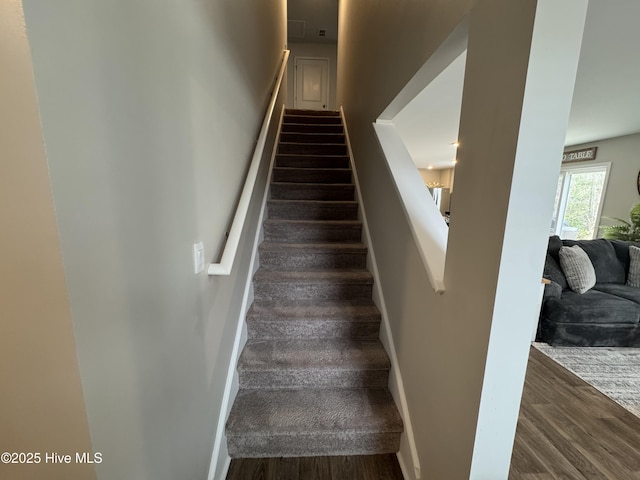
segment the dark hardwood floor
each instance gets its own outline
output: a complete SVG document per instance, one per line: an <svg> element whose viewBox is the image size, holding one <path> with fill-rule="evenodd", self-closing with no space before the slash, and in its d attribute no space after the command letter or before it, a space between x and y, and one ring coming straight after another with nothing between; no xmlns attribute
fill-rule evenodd
<svg viewBox="0 0 640 480"><path fill-rule="evenodd" d="M586 479L613 480L640 480L640 419L532 347L531 351L513 453L509 480L582 480ZM228 480L399 480L403 477L395 455L376 455L372 456L246 459L233 459L227 476Z"/></svg>
<svg viewBox="0 0 640 480"><path fill-rule="evenodd" d="M259 458L233 459L226 480L387 480L402 480L403 476L395 454L385 455L351 456L329 457L277 458Z"/></svg>
<svg viewBox="0 0 640 480"><path fill-rule="evenodd" d="M601 479L622 480L640 480L640 419L532 347L527 372L513 454L509 480Z"/></svg>

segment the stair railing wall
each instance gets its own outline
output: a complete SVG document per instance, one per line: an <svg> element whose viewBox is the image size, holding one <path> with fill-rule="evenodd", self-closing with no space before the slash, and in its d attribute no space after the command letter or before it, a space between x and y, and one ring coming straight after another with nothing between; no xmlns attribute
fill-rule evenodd
<svg viewBox="0 0 640 480"><path fill-rule="evenodd" d="M360 185L353 153L350 142L347 123L342 105L340 109L347 146L359 209L359 215L363 226L362 241L367 247L368 251L367 268L372 272L374 279L373 299L382 316L382 327L380 333L380 339L387 352L391 361L391 366L389 382L389 388L402 417L405 429L402 435L401 446L397 456L401 469L405 478L409 479L421 477L421 468L414 435L411 418L401 373L387 309L381 284L379 272L377 266L375 252L369 229L364 203L360 189Z"/></svg>
<svg viewBox="0 0 640 480"><path fill-rule="evenodd" d="M263 228L258 227L255 233L251 250L252 254L244 287L244 293L239 317L237 321L233 348L227 371L227 380L223 394L223 399L219 414L218 423L214 441L214 445L208 480L213 480L225 478L229 468L231 460L226 447L225 426L234 400L239 390L239 380L237 370L237 366L240 354L247 340L246 316L254 297L253 292L253 277L259 267L258 254L258 245L263 241ZM270 187L277 150L275 146L270 157L264 192L261 201L257 222L260 227L263 223L270 191ZM285 109L285 105L283 103L277 118L278 122L274 138L279 140L281 131ZM286 66L286 57L284 62Z"/></svg>
<svg viewBox="0 0 640 480"><path fill-rule="evenodd" d="M241 235L246 219L252 194L254 189L268 134L279 93L286 70L290 50L284 50L282 61L258 138L257 143L238 204L220 262L210 264L208 268L208 275L230 275L237 252Z"/></svg>
<svg viewBox="0 0 640 480"><path fill-rule="evenodd" d="M397 192L424 265L433 289L438 293L445 292L444 277L446 251L448 236L448 228L436 204L429 199L430 195L394 123L390 121L380 119L373 125Z"/></svg>

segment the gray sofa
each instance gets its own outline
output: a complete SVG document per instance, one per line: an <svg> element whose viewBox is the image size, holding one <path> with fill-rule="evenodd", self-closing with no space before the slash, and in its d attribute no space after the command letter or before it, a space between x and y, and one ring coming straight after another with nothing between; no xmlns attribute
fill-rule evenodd
<svg viewBox="0 0 640 480"><path fill-rule="evenodd" d="M602 239L577 241L571 240L562 240L556 236L550 237L543 276L552 281L545 288L536 340L559 346L613 346L640 347L640 288L625 285L630 263L629 252L629 245L640 246L640 242L628 242ZM586 252L594 267L596 278L596 285L586 292L579 294L570 289L559 262L560 247L578 245Z"/></svg>

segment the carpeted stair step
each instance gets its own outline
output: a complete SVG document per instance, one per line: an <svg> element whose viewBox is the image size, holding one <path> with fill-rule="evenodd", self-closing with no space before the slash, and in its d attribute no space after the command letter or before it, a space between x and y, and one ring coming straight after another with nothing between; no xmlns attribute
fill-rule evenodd
<svg viewBox="0 0 640 480"><path fill-rule="evenodd" d="M241 389L272 388L362 388L366 387L382 388L387 386L390 364L387 354L379 340L363 339L288 339L284 340L248 340L238 361L239 384Z"/></svg>
<svg viewBox="0 0 640 480"><path fill-rule="evenodd" d="M273 169L273 181L278 182L313 183L351 184L352 178L350 169L337 169L321 168L323 169L307 168L277 167Z"/></svg>
<svg viewBox="0 0 640 480"><path fill-rule="evenodd" d="M260 266L253 278L253 302L247 314L247 340L238 362L239 391L226 424L227 447L231 457L262 457L376 454L398 452L403 425L388 388L390 361L379 339L381 315L372 300L373 277L366 269L367 249L361 242L362 228L340 112L288 110L285 115L271 181L267 217L263 224L264 240L259 247Z"/></svg>
<svg viewBox="0 0 640 480"><path fill-rule="evenodd" d="M370 299L355 301L350 299L343 301L289 302L279 302L257 301L253 303L247 315L247 331L249 339L340 338L364 338L377 339L379 335L379 329L381 318L380 312Z"/></svg>
<svg viewBox="0 0 640 480"><path fill-rule="evenodd" d="M290 271L270 270L260 267L254 276L254 298L259 301L266 300L288 301L293 300L340 300L352 298L371 298L372 292L373 277L367 270Z"/></svg>
<svg viewBox="0 0 640 480"><path fill-rule="evenodd" d="M340 112L336 110L320 110L298 109L294 109L290 108L285 110L285 114L296 115L302 115L318 117L340 117Z"/></svg>
<svg viewBox="0 0 640 480"><path fill-rule="evenodd" d="M283 123L281 131L284 133L290 133L294 132L299 133L327 133L342 134L344 130L341 124L319 124L295 123L289 122L291 123Z"/></svg>
<svg viewBox="0 0 640 480"><path fill-rule="evenodd" d="M274 242L294 242L298 243L313 242L317 243L340 242L360 242L362 234L362 222L357 220L345 221L313 221L301 220L267 219L263 223L264 233L264 240Z"/></svg>
<svg viewBox="0 0 640 480"><path fill-rule="evenodd" d="M367 247L361 243L340 243L327 244L263 242L259 247L260 265L266 269L293 270L317 270L340 269L366 269Z"/></svg>
<svg viewBox="0 0 640 480"><path fill-rule="evenodd" d="M308 220L356 220L358 213L358 205L356 201L323 201L301 200L282 200L272 199L267 202L268 206L268 218L273 219Z"/></svg>
<svg viewBox="0 0 640 480"><path fill-rule="evenodd" d="M342 200L354 200L355 188L353 184L306 183L280 182L272 182L270 191L272 199L291 200L317 200L321 201Z"/></svg>
<svg viewBox="0 0 640 480"><path fill-rule="evenodd" d="M350 168L350 163L348 155L313 155L291 154L278 154L276 156L275 167L315 168L335 168L339 169L346 168Z"/></svg>
<svg viewBox="0 0 640 480"><path fill-rule="evenodd" d="M398 452L403 424L388 389L320 389L284 390L240 390L227 421L227 441L229 455L235 458L252 457L359 455Z"/></svg>
<svg viewBox="0 0 640 480"><path fill-rule="evenodd" d="M317 144L321 143L334 144L345 144L345 135L341 133L293 132L282 132L280 136L280 142L291 143L300 143Z"/></svg>
<svg viewBox="0 0 640 480"><path fill-rule="evenodd" d="M326 155L347 155L347 148L345 144L315 143L293 143L279 142L277 153L282 154L303 154Z"/></svg>
<svg viewBox="0 0 640 480"><path fill-rule="evenodd" d="M338 125L342 126L342 120L340 116L323 116L307 115L289 114L285 113L283 120L283 124L296 124L329 125Z"/></svg>

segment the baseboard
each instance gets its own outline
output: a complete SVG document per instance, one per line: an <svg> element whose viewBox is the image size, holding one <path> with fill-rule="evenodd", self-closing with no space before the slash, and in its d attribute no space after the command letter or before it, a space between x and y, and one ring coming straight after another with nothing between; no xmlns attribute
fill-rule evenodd
<svg viewBox="0 0 640 480"><path fill-rule="evenodd" d="M406 480L410 480L415 478L415 476L411 474L404 460L404 456L400 454L400 452L399 451L396 455L403 477Z"/></svg>
<svg viewBox="0 0 640 480"><path fill-rule="evenodd" d="M239 357L247 338L245 318L253 299L252 279L259 266L258 253L258 246L262 240L263 236L262 226L264 219L272 174L276 153L276 148L274 148L271 156L263 198L258 219L258 224L252 248L252 254L245 283L243 298L237 325L235 338L227 373L227 379L220 410L208 476L208 480L221 480L225 478L230 465L231 459L227 452L225 432L226 421L239 389L239 384L236 369ZM280 116L275 138L279 139L285 108L283 104Z"/></svg>
<svg viewBox="0 0 640 480"><path fill-rule="evenodd" d="M381 329L380 338L390 358L391 366L389 385L390 390L404 423L404 431L402 435L400 449L397 454L398 460L404 476L405 480L419 480L421 476L421 469L415 441L401 373L399 368L398 361L383 293L374 250L372 243L365 210L361 194L356 168L350 143L343 108L339 107L342 118L359 207L359 211L363 225L363 242L368 248L367 266L371 272L374 278L373 301L381 312L383 328Z"/></svg>

